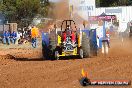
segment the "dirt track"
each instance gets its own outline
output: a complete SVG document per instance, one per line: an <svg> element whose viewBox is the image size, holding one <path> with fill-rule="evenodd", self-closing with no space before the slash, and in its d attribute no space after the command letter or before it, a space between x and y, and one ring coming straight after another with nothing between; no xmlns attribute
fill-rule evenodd
<svg viewBox="0 0 132 88"><path fill-rule="evenodd" d="M88 75L90 79L103 79L101 80L108 79L112 80L117 79L125 79L132 80L132 52L132 39L131 42L128 39L121 43L122 41L121 40L113 39L111 43L110 53L106 56L100 55L98 57L94 57L86 59L78 59L51 61L41 61L42 56L41 53L41 46L36 49L32 49L29 45L25 45L25 47L21 46L16 46L10 45L12 46L5 46L3 48L1 44L0 55L0 88L82 88L80 85L78 80L81 78L81 69L84 68L84 70L88 72ZM124 87L118 86L107 86L107 88L132 88L132 86L122 86ZM106 86L91 86L87 88L106 88ZM9 54L11 55L6 55Z"/></svg>

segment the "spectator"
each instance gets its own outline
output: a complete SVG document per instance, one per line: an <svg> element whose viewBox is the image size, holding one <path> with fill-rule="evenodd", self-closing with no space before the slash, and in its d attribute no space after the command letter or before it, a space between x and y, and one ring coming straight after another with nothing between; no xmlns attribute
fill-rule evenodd
<svg viewBox="0 0 132 88"><path fill-rule="evenodd" d="M3 43L6 44L6 42L9 46L10 42L10 32L6 31L3 33Z"/></svg>
<svg viewBox="0 0 132 88"><path fill-rule="evenodd" d="M19 44L19 42L21 39L22 33L18 32L17 33L16 43L14 44Z"/></svg>
<svg viewBox="0 0 132 88"><path fill-rule="evenodd" d="M32 42L32 45L35 49L37 46L37 39L39 32L37 27L35 26L33 26L31 30L31 36L32 40L31 38Z"/></svg>
<svg viewBox="0 0 132 88"><path fill-rule="evenodd" d="M15 44L17 39L17 34L14 30L12 34L11 32L11 40L13 44Z"/></svg>

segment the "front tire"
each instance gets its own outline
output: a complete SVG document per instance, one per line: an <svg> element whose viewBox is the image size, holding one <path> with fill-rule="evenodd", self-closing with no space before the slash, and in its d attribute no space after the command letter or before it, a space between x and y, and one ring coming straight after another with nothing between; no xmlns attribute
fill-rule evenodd
<svg viewBox="0 0 132 88"><path fill-rule="evenodd" d="M54 53L56 46L56 44L54 40L50 40L49 46L47 46L45 41L42 41L42 49L43 57L47 60L54 60Z"/></svg>
<svg viewBox="0 0 132 88"><path fill-rule="evenodd" d="M79 56L82 60L84 57L83 49L80 49L79 52Z"/></svg>
<svg viewBox="0 0 132 88"><path fill-rule="evenodd" d="M58 60L59 60L59 52L57 51L55 51L55 59Z"/></svg>

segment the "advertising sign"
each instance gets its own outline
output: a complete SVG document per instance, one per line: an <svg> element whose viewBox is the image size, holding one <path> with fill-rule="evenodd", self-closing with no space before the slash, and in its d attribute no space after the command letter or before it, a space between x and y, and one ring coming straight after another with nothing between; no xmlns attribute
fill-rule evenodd
<svg viewBox="0 0 132 88"><path fill-rule="evenodd" d="M90 15L89 20L92 21L105 20L105 21L110 20L116 20L116 16L114 15L107 15L105 16L91 16Z"/></svg>
<svg viewBox="0 0 132 88"><path fill-rule="evenodd" d="M74 14L78 14L80 17L86 20L88 20L88 17L91 16L95 16L95 0L70 0L70 6L73 5L74 13Z"/></svg>

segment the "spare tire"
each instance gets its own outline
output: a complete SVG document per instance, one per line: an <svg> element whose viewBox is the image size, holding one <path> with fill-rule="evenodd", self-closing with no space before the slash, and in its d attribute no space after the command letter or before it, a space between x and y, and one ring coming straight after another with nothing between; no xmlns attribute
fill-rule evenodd
<svg viewBox="0 0 132 88"><path fill-rule="evenodd" d="M90 40L85 33L83 33L82 38L82 47L81 45L83 52L84 58L90 57Z"/></svg>

